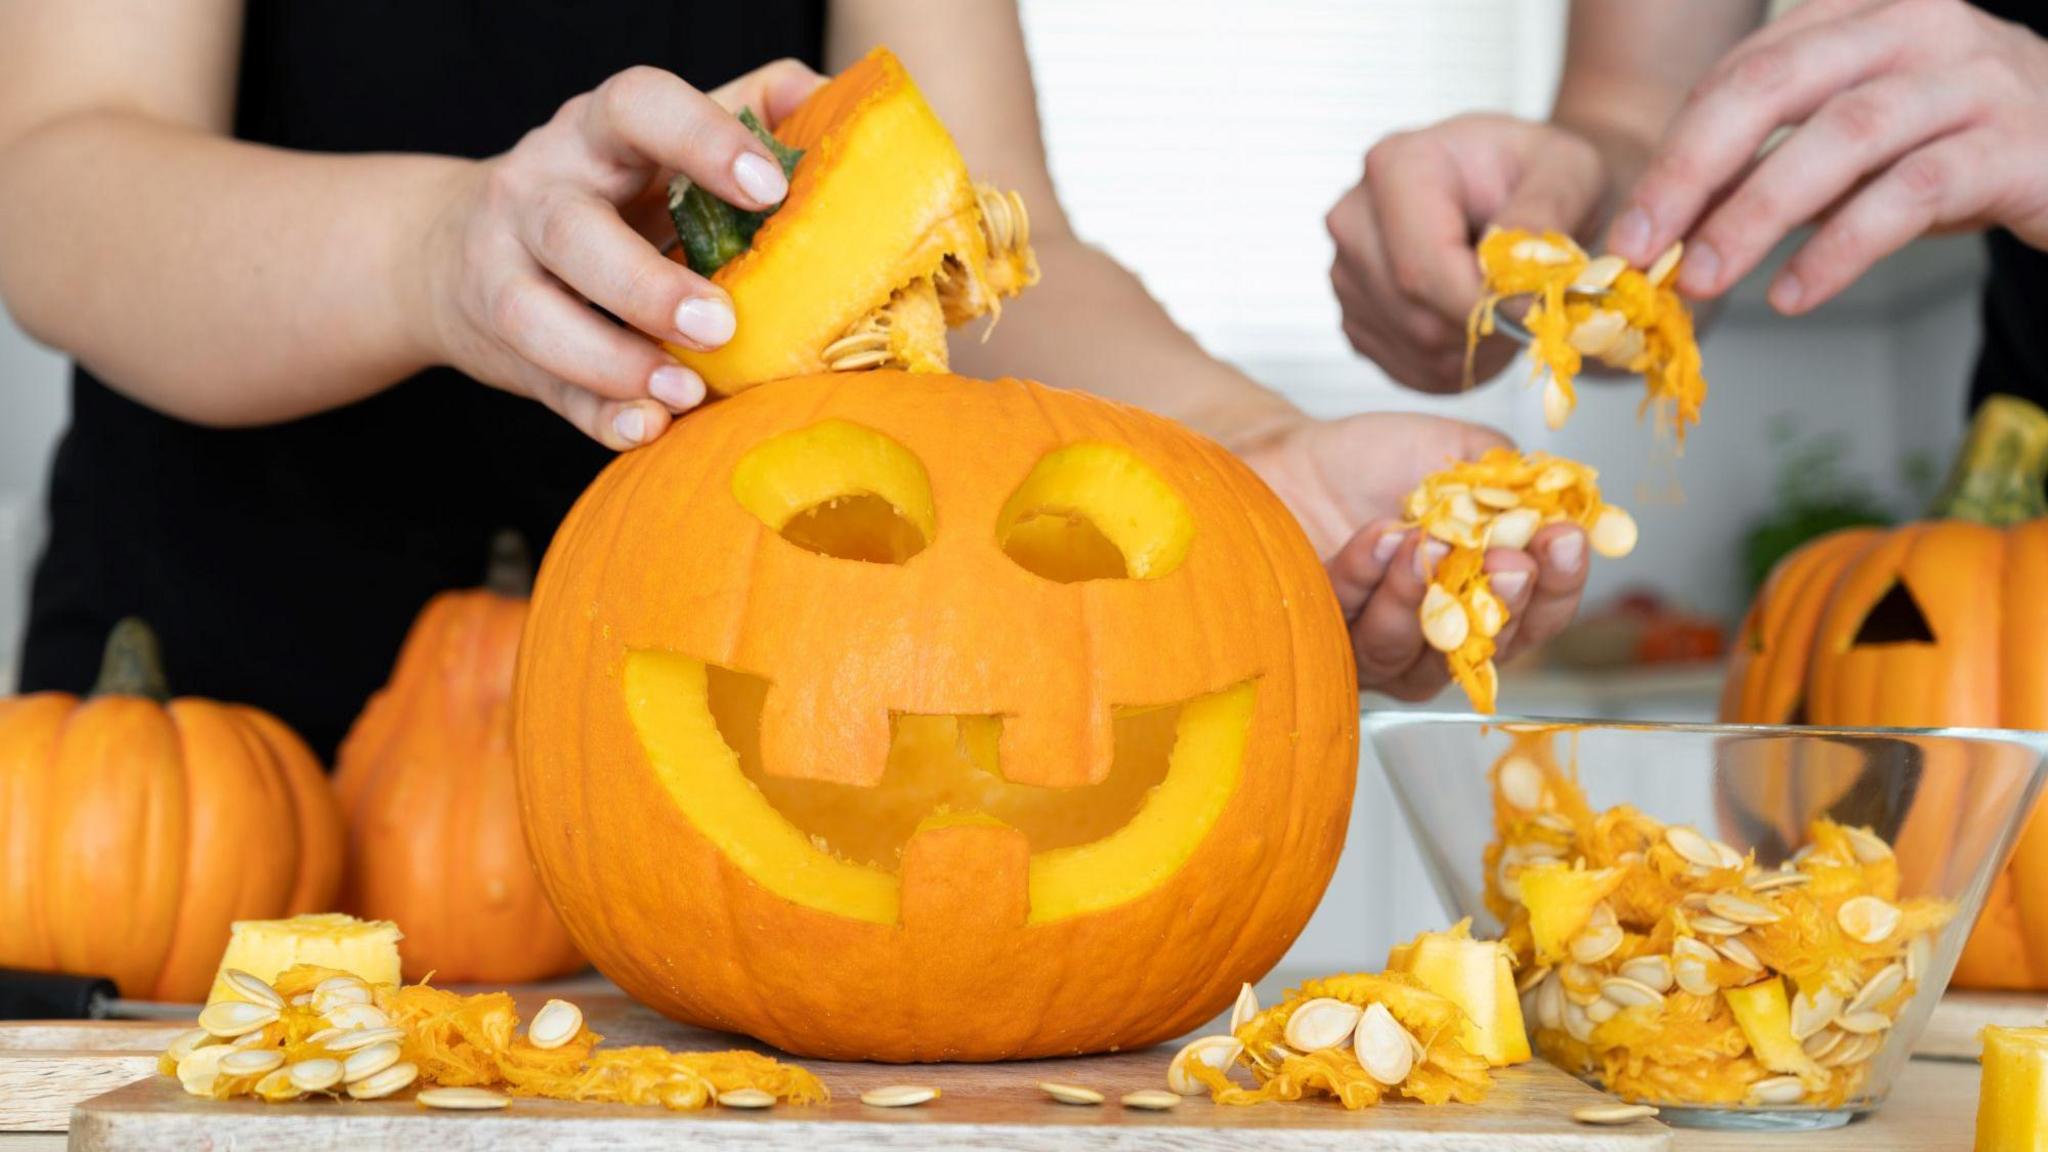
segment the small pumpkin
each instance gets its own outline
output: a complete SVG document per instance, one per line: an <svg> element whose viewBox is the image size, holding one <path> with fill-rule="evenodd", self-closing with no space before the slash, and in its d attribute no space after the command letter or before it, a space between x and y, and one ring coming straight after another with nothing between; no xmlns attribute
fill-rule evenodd
<svg viewBox="0 0 2048 1152"><path fill-rule="evenodd" d="M573 973L585 965L534 876L520 822L511 741L510 705L516 654L527 609L528 561L516 534L497 540L489 579L483 588L442 593L428 602L406 638L389 683L373 696L339 749L335 786L349 825L344 907L364 919L394 921L404 927L404 978L496 984L543 980Z"/></svg>
<svg viewBox="0 0 2048 1152"><path fill-rule="evenodd" d="M879 47L817 91L775 130L780 145L799 151L785 200L757 227L746 249L717 268L711 279L730 295L740 322L730 342L708 353L667 344L669 352L698 372L712 390L728 394L771 379L825 371L890 367L941 373L947 368L946 329L997 311L1003 298L1017 294L1037 280L1024 206L1017 195L974 183L950 136L893 53ZM674 198L680 231L692 230L681 198Z"/></svg>
<svg viewBox="0 0 2048 1152"><path fill-rule="evenodd" d="M576 942L604 973L648 1005L693 1025L744 1032L801 1055L898 1061L1002 1059L1139 1047L1189 1032L1275 963L1316 906L1340 852L1356 773L1357 700L1351 647L1326 575L1290 513L1236 457L1172 423L1092 397L1027 383L878 371L778 381L692 415L652 446L616 459L574 507L542 566L519 665L516 744L527 829L541 877Z"/></svg>
<svg viewBox="0 0 2048 1152"><path fill-rule="evenodd" d="M129 618L112 629L98 682L86 698L48 691L0 701L0 966L108 976L126 997L193 1002L205 999L233 922L327 909L340 883L342 834L339 813L312 751L284 723L256 708L191 697L170 699L154 636L142 622Z"/></svg>
<svg viewBox="0 0 2048 1152"><path fill-rule="evenodd" d="M1855 528L1825 536L1785 558L1772 573L1742 626L1722 700L1722 718L1737 723L2048 728L2048 597L2048 502L2042 494L2048 471L2048 414L2026 400L1998 395L1981 405L1932 518L1890 530ZM1954 975L1958 986L2048 989L2048 885L2018 880L2048 875L2048 824L2037 814L2025 828L2006 871L1997 879ZM1724 800L1726 819L1757 822L1788 809L1787 789L1812 790L1800 804L1865 804L1877 801L1854 790L1859 761L1845 756L1840 765L1804 763L1744 778ZM1895 842L1908 892L1917 890L1916 871L1944 858L1935 847L1967 810L1965 797L1923 794ZM1837 818L1882 825L1885 813L1850 811Z"/></svg>

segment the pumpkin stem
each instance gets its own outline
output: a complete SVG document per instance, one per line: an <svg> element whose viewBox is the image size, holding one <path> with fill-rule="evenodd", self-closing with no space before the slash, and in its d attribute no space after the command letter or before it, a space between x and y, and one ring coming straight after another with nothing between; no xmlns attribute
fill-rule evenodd
<svg viewBox="0 0 2048 1152"><path fill-rule="evenodd" d="M90 693L93 698L116 695L144 697L159 702L169 701L170 693L157 639L151 628L139 617L127 617L119 621L110 631L98 677Z"/></svg>
<svg viewBox="0 0 2048 1152"><path fill-rule="evenodd" d="M1932 507L1933 516L1970 520L1993 526L2006 526L2048 515L2048 496L2044 496L2044 481L2048 481L2048 412L2026 399L2002 394L1988 397L1976 412L1944 488Z"/></svg>
<svg viewBox="0 0 2048 1152"><path fill-rule="evenodd" d="M501 529L492 539L484 587L487 591L506 597L523 599L531 596L534 574L534 565L523 535L514 529Z"/></svg>

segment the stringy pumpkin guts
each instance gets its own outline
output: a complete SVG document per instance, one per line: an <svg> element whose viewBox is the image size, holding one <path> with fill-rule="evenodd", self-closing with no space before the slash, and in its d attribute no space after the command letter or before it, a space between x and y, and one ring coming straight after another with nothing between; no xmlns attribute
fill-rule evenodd
<svg viewBox="0 0 2048 1152"><path fill-rule="evenodd" d="M824 1101L829 1094L815 1075L751 1051L677 1052L649 1046L598 1050L602 1037L579 1022L570 1038L547 1048L521 1032L513 998L502 992L465 996L427 985L371 985L338 970L302 965L282 973L273 986L248 978L230 986L245 999L224 1000L209 1008L201 1028L177 1038L159 1062L163 1073L177 1076L190 1094L220 1099L250 1095L278 1103L318 1095L378 1098L417 1084L456 1088L502 1087L514 1095L666 1107L675 1110L701 1110L723 1094L745 1090L800 1104ZM268 987L281 1006L268 1002L257 986Z"/></svg>
<svg viewBox="0 0 2048 1152"><path fill-rule="evenodd" d="M1628 805L1594 812L1570 768L1552 756L1551 731L1523 731L1492 769L1495 838L1486 851L1486 903L1508 926L1504 941L1516 955L1523 1006L1538 1053L1626 1099L1673 1105L1842 1107L1863 1097L1870 1063L1926 973L1935 934L1955 910L1939 899L1901 899L1898 864L1888 844L1870 831L1820 819L1809 826L1809 845L1780 868L1763 869L1750 857L1688 826L1666 825Z"/></svg>
<svg viewBox="0 0 2048 1152"><path fill-rule="evenodd" d="M1614 255L1591 258L1569 235L1493 229L1480 241L1477 251L1485 292L1468 321L1468 383L1473 348L1496 329L1496 307L1505 297L1533 297L1522 325L1529 332L1536 376L1543 378L1545 418L1552 429L1560 428L1576 405L1575 381L1587 355L1616 368L1640 374L1647 385L1643 409L1653 412L1660 435L1668 429L1681 447L1688 428L1698 421L1707 388L1690 312L1671 285L1683 249L1675 244L1646 270L1636 270Z"/></svg>
<svg viewBox="0 0 2048 1152"><path fill-rule="evenodd" d="M1257 1012L1255 998L1241 998L1232 1036L1195 1040L1173 1063L1168 1086L1187 1096L1206 1089L1218 1104L1243 1105L1327 1095L1351 1110L1372 1107L1391 1096L1432 1104L1482 1101L1491 1084L1488 1059L1468 1049L1462 1039L1468 1019L1455 1002L1424 987L1416 977L1404 973L1340 975L1308 981L1273 1008ZM1231 1068L1246 1068L1256 1084L1248 1088L1231 1080Z"/></svg>
<svg viewBox="0 0 2048 1152"><path fill-rule="evenodd" d="M1508 621L1508 609L1492 589L1483 564L1486 548L1523 549L1540 528L1551 523L1573 523L1585 528L1594 551L1609 558L1625 555L1636 545L1637 526L1625 510L1602 502L1594 469L1563 457L1495 448L1473 461L1461 462L1429 476L1407 499L1405 525L1420 529L1450 548L1434 567L1419 615L1423 634L1430 646L1445 654L1452 675L1479 713L1493 713L1497 693L1496 638Z"/></svg>

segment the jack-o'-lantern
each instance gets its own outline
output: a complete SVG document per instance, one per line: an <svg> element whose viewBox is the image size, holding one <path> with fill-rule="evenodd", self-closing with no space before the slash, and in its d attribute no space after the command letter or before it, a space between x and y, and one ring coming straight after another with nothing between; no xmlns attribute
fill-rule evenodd
<svg viewBox="0 0 2048 1152"><path fill-rule="evenodd" d="M1837 726L1949 726L2048 729L2048 614L2048 518L2041 485L2048 472L2048 414L2024 400L1999 396L1982 405L1932 519L1887 531L1859 527L1829 535L1788 556L1772 574L1741 629L1722 703L1722 718L1737 722ZM1916 871L1946 858L1939 847L1968 809L1962 796L1928 794L1924 785L1908 798L1859 789L1861 758L1845 754L1840 765L1804 762L1744 778L1723 799L1723 819L1756 821L1803 806L1826 805L1844 822L1879 825L1909 798L1913 807L1894 840L1908 892L1915 887ZM2048 828L2038 816L2025 828L2005 873L1998 877L1954 976L1958 986L2048 988L2048 885L2015 883L2015 877L2048 875ZM1815 793L1790 804L1784 790L1794 787Z"/></svg>
<svg viewBox="0 0 2048 1152"><path fill-rule="evenodd" d="M1000 1059L1142 1046L1191 1030L1276 961L1315 908L1340 851L1356 772L1356 676L1343 622L1320 564L1287 510L1233 455L1159 417L1038 384L883 371L781 380L687 417L652 447L624 455L599 477L559 530L539 576L521 656L515 708L521 797L537 869L575 942L605 974L655 1009L693 1024L747 1033L801 1055L898 1061Z"/></svg>

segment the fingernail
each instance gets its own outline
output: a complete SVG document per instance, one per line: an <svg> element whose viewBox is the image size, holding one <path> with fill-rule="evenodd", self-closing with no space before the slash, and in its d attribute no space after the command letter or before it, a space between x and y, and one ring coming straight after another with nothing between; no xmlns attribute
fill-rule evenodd
<svg viewBox="0 0 2048 1152"><path fill-rule="evenodd" d="M1449 550L1448 545L1436 540L1432 539L1424 542L1416 549L1414 555L1416 576L1427 581L1435 567L1447 554Z"/></svg>
<svg viewBox="0 0 2048 1152"><path fill-rule="evenodd" d="M619 411L614 418L614 429L618 436L630 445L640 445L646 434L646 414L636 407L627 407Z"/></svg>
<svg viewBox="0 0 2048 1152"><path fill-rule="evenodd" d="M1551 565L1561 573L1569 575L1576 572L1584 561L1585 540L1582 533L1574 531L1559 536L1548 548L1548 558Z"/></svg>
<svg viewBox="0 0 2048 1152"><path fill-rule="evenodd" d="M1701 295L1711 293L1717 289L1721 262L1719 254L1711 244L1701 241L1687 245L1685 250L1679 278L1681 288L1689 294Z"/></svg>
<svg viewBox="0 0 2048 1152"><path fill-rule="evenodd" d="M1631 207L1619 217L1615 223L1612 234L1614 251L1634 263L1643 263L1650 238L1651 222L1647 213L1639 207Z"/></svg>
<svg viewBox="0 0 2048 1152"><path fill-rule="evenodd" d="M705 386L700 376L690 369L681 365L670 364L656 368L649 378L649 392L654 398L678 413L693 408L705 399Z"/></svg>
<svg viewBox="0 0 2048 1152"><path fill-rule="evenodd" d="M1406 535L1403 531L1390 529L1382 534L1375 543L1372 553L1372 557L1375 563L1384 566L1389 563L1400 547Z"/></svg>
<svg viewBox="0 0 2048 1152"><path fill-rule="evenodd" d="M1803 284L1795 274L1788 271L1780 274L1775 280L1768 293L1769 299L1774 308L1783 313L1792 313L1799 307L1804 291Z"/></svg>
<svg viewBox="0 0 2048 1152"><path fill-rule="evenodd" d="M757 206L765 207L779 203L787 196L788 184L779 164L752 152L742 152L734 161L732 169L734 178L742 190Z"/></svg>
<svg viewBox="0 0 2048 1152"><path fill-rule="evenodd" d="M736 318L730 303L720 296L700 296L686 299L678 306L675 315L675 326L680 335L699 346L707 349L722 346L730 340L736 328Z"/></svg>
<svg viewBox="0 0 2048 1152"><path fill-rule="evenodd" d="M1513 600L1521 594L1528 584L1528 573L1518 570L1492 574L1489 581L1493 592L1503 600Z"/></svg>

